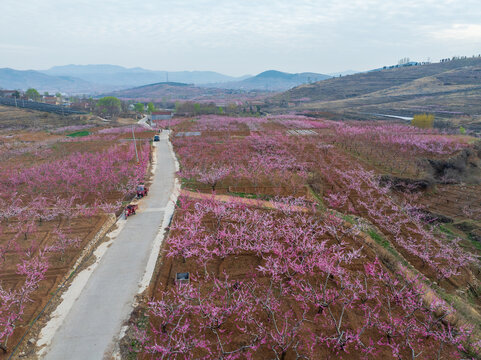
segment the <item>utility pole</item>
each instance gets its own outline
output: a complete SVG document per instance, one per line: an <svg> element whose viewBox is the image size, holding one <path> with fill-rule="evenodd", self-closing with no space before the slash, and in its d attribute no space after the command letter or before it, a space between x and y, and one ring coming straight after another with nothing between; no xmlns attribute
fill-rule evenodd
<svg viewBox="0 0 481 360"><path fill-rule="evenodd" d="M139 159L137 150L135 137L134 132L134 125L132 125L132 133L134 145L135 151L136 156L137 164L139 164Z"/></svg>

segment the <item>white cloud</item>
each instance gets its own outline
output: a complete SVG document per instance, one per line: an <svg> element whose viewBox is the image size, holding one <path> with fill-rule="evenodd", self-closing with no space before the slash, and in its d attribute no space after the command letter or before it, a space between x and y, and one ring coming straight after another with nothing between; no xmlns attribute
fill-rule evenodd
<svg viewBox="0 0 481 360"><path fill-rule="evenodd" d="M24 53L33 51L34 50L38 50L38 47L34 46L27 46L15 44L4 43L0 43L0 48L2 51L15 52L24 52Z"/></svg>
<svg viewBox="0 0 481 360"><path fill-rule="evenodd" d="M431 31L431 36L437 39L446 40L472 41L481 41L481 24L453 24L448 28L442 29L438 29L434 31Z"/></svg>
<svg viewBox="0 0 481 360"><path fill-rule="evenodd" d="M362 68L377 67L406 56L422 59L448 56L444 52L455 47L456 53L469 55L474 49L473 45L480 37L481 2L477 0L228 0L143 0L137 3L132 0L43 0L0 0L0 33L5 35L4 42L18 47L1 48L0 66L20 66L38 68L40 60L45 65L104 62L171 70L192 69L210 69L239 74L255 72L274 67L287 71L337 71L343 68ZM25 57L30 48L32 56Z"/></svg>

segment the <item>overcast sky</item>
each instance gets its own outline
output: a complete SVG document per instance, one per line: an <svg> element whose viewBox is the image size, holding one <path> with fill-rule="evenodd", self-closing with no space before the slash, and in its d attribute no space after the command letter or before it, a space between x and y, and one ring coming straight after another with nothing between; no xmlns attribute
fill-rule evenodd
<svg viewBox="0 0 481 360"><path fill-rule="evenodd" d="M407 57L417 61L436 60L457 55L481 54L481 0L181 0L144 0L138 1L116 0L0 0L0 67L10 67L18 69L45 69L55 65L76 64L116 64L128 67L142 67L155 70L212 70L231 75L255 74L268 69L295 72L309 71L323 73L330 73L349 69L364 70L397 63L400 58Z"/></svg>

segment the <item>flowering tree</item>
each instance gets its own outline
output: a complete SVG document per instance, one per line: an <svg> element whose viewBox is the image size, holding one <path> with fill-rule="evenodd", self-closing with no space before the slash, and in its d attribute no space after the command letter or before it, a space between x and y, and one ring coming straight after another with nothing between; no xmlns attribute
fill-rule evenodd
<svg viewBox="0 0 481 360"><path fill-rule="evenodd" d="M366 358L379 355L404 358L427 358L440 349L451 358L460 358L459 349L469 333L468 329L454 329L444 324L443 319L455 310L439 299L427 305L422 301L423 289L418 279L403 279L402 274L391 274L378 260L366 261L366 253L356 231L348 231L341 221L336 221L332 214L323 216L293 207L267 211L250 207L240 202L221 203L211 199L196 201L180 197L177 214L182 214L172 223L167 252L170 257L189 258L203 267L205 271L192 275L189 284L179 284L159 293L149 305L151 327L139 336L145 352L169 357L185 357L237 359L242 358L348 358L354 350ZM246 268L242 279L234 278L227 273L212 273L212 263L240 254L249 254L259 259L259 265L254 268Z"/></svg>
<svg viewBox="0 0 481 360"><path fill-rule="evenodd" d="M64 261L65 254L71 249L80 246L81 240L76 236L72 235L71 220L78 217L91 216L105 212L115 212L120 208L122 199L133 192L137 184L144 180L149 160L150 146L148 142L140 140L137 146L140 160L137 165L134 144L120 144L105 145L105 141L118 140L123 133L112 131L111 133L94 135L102 139L101 150L95 151L97 138L90 136L83 138L63 140L67 144L90 141L95 144L79 147L87 150L62 153L58 156L51 146L62 144L58 142L40 144L46 149L32 147L29 151L15 153L9 147L6 166L0 164L0 248L0 272L15 272L17 282L13 284L0 280L0 348L7 352L9 345L9 339L15 331L17 325L30 316L28 307L42 282L51 262L59 261L54 256L59 253L60 261ZM55 227L49 234L50 239L43 245L39 242L37 233L43 226L50 226ZM28 154L35 151L35 162L11 161ZM39 157L38 149L49 152L47 158ZM58 131L71 131L69 126ZM5 154L0 147L0 157Z"/></svg>

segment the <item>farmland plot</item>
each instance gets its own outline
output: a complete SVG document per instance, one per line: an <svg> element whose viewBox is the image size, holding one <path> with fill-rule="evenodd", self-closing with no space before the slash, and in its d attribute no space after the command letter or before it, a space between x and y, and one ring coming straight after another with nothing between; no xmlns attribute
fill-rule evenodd
<svg viewBox="0 0 481 360"><path fill-rule="evenodd" d="M470 239L449 236L439 231L437 223L429 223L419 205L419 195L408 193L400 198L380 176L404 174L418 180L427 170L428 160L449 157L472 146L471 139L424 131L406 126L368 123L339 123L288 115L265 118L204 117L184 120L176 125L177 132L198 132L197 136L173 136L172 141L181 166L179 176L186 191L181 195L158 268L144 303L133 315L130 334L123 347L125 356L142 358L305 359L337 358L354 359L389 358L454 359L478 352L480 300L471 290L481 286L478 250L466 247ZM383 156L371 158L374 148L383 150ZM408 172L406 164L415 164ZM196 190L206 195L192 195Z"/></svg>
<svg viewBox="0 0 481 360"><path fill-rule="evenodd" d="M136 159L134 144L131 138L131 128L100 128L90 125L70 125L46 131L42 130L3 130L0 135L0 157L2 161L0 167L0 333L0 359L9 357L29 329L32 322L55 293L58 287L69 275L74 265L90 243L107 230L104 225L122 210L122 201L131 198L137 183L144 180L150 159L150 140L152 133L136 128L138 140L136 144L139 160ZM76 138L67 135L86 129L88 133Z"/></svg>

